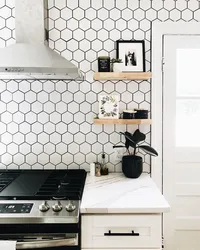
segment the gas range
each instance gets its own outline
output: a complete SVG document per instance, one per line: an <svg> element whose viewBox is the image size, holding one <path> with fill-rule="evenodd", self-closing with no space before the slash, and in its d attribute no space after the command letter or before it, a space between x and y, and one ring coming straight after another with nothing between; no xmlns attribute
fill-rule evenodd
<svg viewBox="0 0 200 250"><path fill-rule="evenodd" d="M0 171L0 224L71 224L79 222L79 210L86 177L86 173L85 170L21 170L17 171L13 170L8 170L4 171Z"/></svg>

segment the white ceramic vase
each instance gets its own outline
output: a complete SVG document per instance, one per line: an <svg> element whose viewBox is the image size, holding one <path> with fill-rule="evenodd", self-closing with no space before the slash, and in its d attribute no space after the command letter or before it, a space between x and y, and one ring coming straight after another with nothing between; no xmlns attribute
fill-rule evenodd
<svg viewBox="0 0 200 250"><path fill-rule="evenodd" d="M122 72L123 70L123 63L113 63L113 72Z"/></svg>

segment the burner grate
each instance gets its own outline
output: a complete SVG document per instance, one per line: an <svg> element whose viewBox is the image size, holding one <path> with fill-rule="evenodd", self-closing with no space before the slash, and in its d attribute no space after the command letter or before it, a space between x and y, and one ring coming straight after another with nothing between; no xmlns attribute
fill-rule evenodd
<svg viewBox="0 0 200 250"><path fill-rule="evenodd" d="M14 171L10 172L8 171L4 171L6 172L1 172L0 175L0 192L4 190L2 189L4 189L12 182L20 175L21 171Z"/></svg>
<svg viewBox="0 0 200 250"><path fill-rule="evenodd" d="M79 200L81 199L84 187L85 180L86 176L86 174L85 170L69 170L65 171L53 171L46 180L37 192L35 196L35 198L39 199L43 198L56 199L65 198L63 199Z"/></svg>

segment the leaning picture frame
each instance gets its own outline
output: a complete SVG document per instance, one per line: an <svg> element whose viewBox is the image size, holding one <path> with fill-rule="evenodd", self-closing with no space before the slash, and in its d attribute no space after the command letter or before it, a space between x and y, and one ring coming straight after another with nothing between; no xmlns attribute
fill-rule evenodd
<svg viewBox="0 0 200 250"><path fill-rule="evenodd" d="M146 69L145 64L145 41L143 40L118 40L116 41L117 47L117 58L122 60L123 63L122 68L122 72L145 72Z"/></svg>

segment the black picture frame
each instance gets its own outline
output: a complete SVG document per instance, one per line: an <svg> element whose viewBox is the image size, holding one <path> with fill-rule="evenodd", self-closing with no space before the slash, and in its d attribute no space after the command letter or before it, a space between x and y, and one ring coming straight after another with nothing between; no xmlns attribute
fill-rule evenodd
<svg viewBox="0 0 200 250"><path fill-rule="evenodd" d="M117 40L116 43L117 51L116 56L118 59L122 59L123 63L124 63L122 72L144 72L146 71L145 58L145 41L143 40Z"/></svg>

